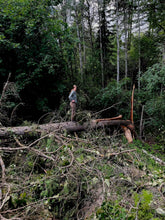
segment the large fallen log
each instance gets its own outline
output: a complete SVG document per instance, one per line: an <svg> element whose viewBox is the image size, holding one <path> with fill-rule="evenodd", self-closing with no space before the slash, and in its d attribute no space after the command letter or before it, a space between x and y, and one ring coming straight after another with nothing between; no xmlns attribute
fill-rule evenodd
<svg viewBox="0 0 165 220"><path fill-rule="evenodd" d="M75 132L84 131L88 129L93 129L110 126L116 125L118 126L125 125L123 126L134 128L131 121L129 120L105 120L97 122L97 120L91 120L93 121L87 122L82 125L77 122L70 122L72 121L67 122L55 123L51 123L39 125L26 126L10 127L1 127L0 130L0 137L4 137L12 135L19 135L30 134L35 133L50 132L58 130L65 130L69 132Z"/></svg>
<svg viewBox="0 0 165 220"><path fill-rule="evenodd" d="M47 132L47 133L58 130L78 131L80 131L85 130L84 126L82 126L78 123L68 121L70 122L52 123L45 124L39 125L26 126L10 127L1 127L0 130L0 137L3 137L11 135L20 135L36 133Z"/></svg>

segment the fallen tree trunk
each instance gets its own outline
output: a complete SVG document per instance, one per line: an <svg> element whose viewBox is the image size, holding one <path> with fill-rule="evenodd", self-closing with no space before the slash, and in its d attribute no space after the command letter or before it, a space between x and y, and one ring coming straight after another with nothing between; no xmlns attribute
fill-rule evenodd
<svg viewBox="0 0 165 220"><path fill-rule="evenodd" d="M79 123L73 122L62 122L60 123L51 123L39 125L26 126L10 127L1 127L0 130L0 137L5 137L11 135L21 135L33 133L50 132L58 130L76 131L81 131L85 130L85 127L80 125Z"/></svg>
<svg viewBox="0 0 165 220"><path fill-rule="evenodd" d="M0 130L0 137L3 137L8 136L13 134L18 135L29 134L27 133L36 132L38 133L43 132L51 132L57 130L66 130L70 132L83 131L87 130L87 128L93 128L93 129L102 127L107 126L117 125L119 126L123 125L127 127L127 126L132 125L131 121L129 120L117 120L101 121L97 123L95 120L90 121L92 122L87 123L87 122L82 125L81 125L77 122L71 122L73 121L56 123L51 123L40 125L25 126L11 127L1 127Z"/></svg>
<svg viewBox="0 0 165 220"><path fill-rule="evenodd" d="M82 125L77 122L70 122L72 121L67 122L55 123L51 123L40 125L25 126L11 127L1 127L0 130L0 137L4 137L12 135L21 135L34 133L49 132L55 131L58 130L66 130L69 132L75 132L84 131L91 128L93 129L98 128L116 125L118 126L125 125L123 126L134 128L131 121L129 120L105 120L97 122L97 120L92 120L91 122L87 122Z"/></svg>

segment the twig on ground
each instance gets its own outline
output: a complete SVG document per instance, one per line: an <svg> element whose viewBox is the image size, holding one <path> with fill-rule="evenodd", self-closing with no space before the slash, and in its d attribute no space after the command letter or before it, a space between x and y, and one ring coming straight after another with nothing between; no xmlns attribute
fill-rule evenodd
<svg viewBox="0 0 165 220"><path fill-rule="evenodd" d="M107 157L114 156L122 154L132 152L137 150L135 149L130 149L132 150L127 150L119 152L115 153L117 152L113 153L109 153L105 155Z"/></svg>
<svg viewBox="0 0 165 220"><path fill-rule="evenodd" d="M20 142L15 136L16 143L22 147L24 147L25 148L26 147L26 149L30 150L34 152L38 155L50 160L55 161L56 161L55 158L51 157L53 156L48 156L42 152L36 149L31 148L28 146L22 145L24 144L20 143Z"/></svg>
<svg viewBox="0 0 165 220"><path fill-rule="evenodd" d="M143 153L144 153L148 156L153 159L157 162L162 165L165 165L165 162L159 158L154 156L154 155L148 153L146 150L142 149Z"/></svg>
<svg viewBox="0 0 165 220"><path fill-rule="evenodd" d="M69 148L68 151L71 156L71 161L69 165L61 167L62 168L68 168L72 166L74 160L74 156L71 150Z"/></svg>
<svg viewBox="0 0 165 220"><path fill-rule="evenodd" d="M2 209L4 205L8 200L8 196L10 192L10 185L8 183L8 190L5 196L5 198L4 198L0 207L0 211Z"/></svg>
<svg viewBox="0 0 165 220"><path fill-rule="evenodd" d="M5 165L3 161L1 154L0 156L0 163L2 171L2 182L5 182Z"/></svg>

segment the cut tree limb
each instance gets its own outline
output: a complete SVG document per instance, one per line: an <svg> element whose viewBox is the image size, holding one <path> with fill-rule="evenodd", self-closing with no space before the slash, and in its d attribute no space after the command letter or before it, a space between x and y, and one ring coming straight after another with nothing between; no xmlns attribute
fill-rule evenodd
<svg viewBox="0 0 165 220"><path fill-rule="evenodd" d="M105 121L115 120L123 118L122 117L122 115L119 115L119 116L111 118L106 118L93 120L96 122Z"/></svg>
<svg viewBox="0 0 165 220"><path fill-rule="evenodd" d="M122 128L125 134L125 136L128 141L128 143L132 143L133 141L133 139L130 129L125 126L121 125Z"/></svg>

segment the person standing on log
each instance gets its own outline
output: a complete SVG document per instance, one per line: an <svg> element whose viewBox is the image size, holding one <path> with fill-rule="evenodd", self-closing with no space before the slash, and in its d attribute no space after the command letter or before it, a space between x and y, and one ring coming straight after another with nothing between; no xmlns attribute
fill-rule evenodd
<svg viewBox="0 0 165 220"><path fill-rule="evenodd" d="M71 110L71 121L74 121L76 112L77 98L77 92L76 94L77 86L75 85L73 85L73 89L71 91L69 95L70 104Z"/></svg>

